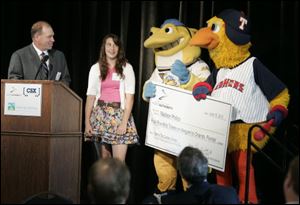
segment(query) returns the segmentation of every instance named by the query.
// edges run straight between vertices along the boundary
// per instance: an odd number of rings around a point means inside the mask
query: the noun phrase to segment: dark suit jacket
[[[214,184],[210,184],[207,182],[202,182],[204,183],[195,184],[190,187],[187,191],[172,195],[168,195],[164,197],[162,197],[162,203],[167,204],[197,204],[201,203],[206,204],[239,204],[239,200],[236,192],[234,188],[230,187],[227,187]]]
[[[17,79],[34,80],[37,73],[41,65],[41,61],[39,57],[32,44],[27,46],[16,51],[12,54],[8,70],[8,79]],[[64,54],[60,51],[53,49],[48,51],[49,55],[49,67],[50,71],[49,76],[49,80],[59,80],[63,82],[68,86],[71,80],[68,69],[66,61]],[[40,77],[43,75],[38,75],[36,80],[46,80]],[[60,79],[56,79],[56,76],[60,76]]]

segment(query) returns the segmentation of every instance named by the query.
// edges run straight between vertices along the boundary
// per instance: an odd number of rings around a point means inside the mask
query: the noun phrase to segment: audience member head
[[[295,202],[299,201],[299,156],[297,156],[290,162],[288,172],[285,178],[284,183],[284,193],[286,201],[287,202]]]
[[[44,51],[52,49],[54,42],[54,32],[51,26],[48,22],[44,21],[39,21],[35,23],[34,23],[31,28],[31,37],[33,42],[36,47],[42,51]]]
[[[116,204],[120,204],[125,203],[129,195],[130,187],[130,173],[128,168],[125,163],[115,158],[102,158],[93,164],[89,171],[88,182],[88,193],[92,203],[97,204],[101,203]]]
[[[189,184],[200,183],[206,180],[208,172],[208,161],[207,159],[199,149],[191,147],[185,147],[181,152],[178,158],[177,164],[178,168],[178,169],[181,175]]]

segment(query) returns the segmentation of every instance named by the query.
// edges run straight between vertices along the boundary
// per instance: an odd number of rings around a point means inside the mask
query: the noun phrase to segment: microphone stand
[[[53,64],[52,66],[51,61],[48,66],[48,70],[49,68],[48,73],[48,80],[50,80],[50,76],[53,69]]]
[[[40,72],[42,67],[42,63],[41,63],[37,72],[35,76],[34,80],[36,80],[38,75]]]

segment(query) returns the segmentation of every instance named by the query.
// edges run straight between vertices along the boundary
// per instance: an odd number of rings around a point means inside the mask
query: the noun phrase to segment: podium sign
[[[4,115],[8,115],[31,116],[41,116],[42,90],[42,85],[40,84],[25,84],[19,83],[21,84],[11,83],[6,83],[5,88],[5,94],[4,111]]]

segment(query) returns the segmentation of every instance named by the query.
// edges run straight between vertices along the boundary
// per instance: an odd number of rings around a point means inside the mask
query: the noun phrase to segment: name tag
[[[112,80],[115,81],[120,81],[120,77],[117,73],[113,73],[112,76]]]
[[[57,72],[55,79],[57,81],[59,81],[61,76],[61,72]]]

